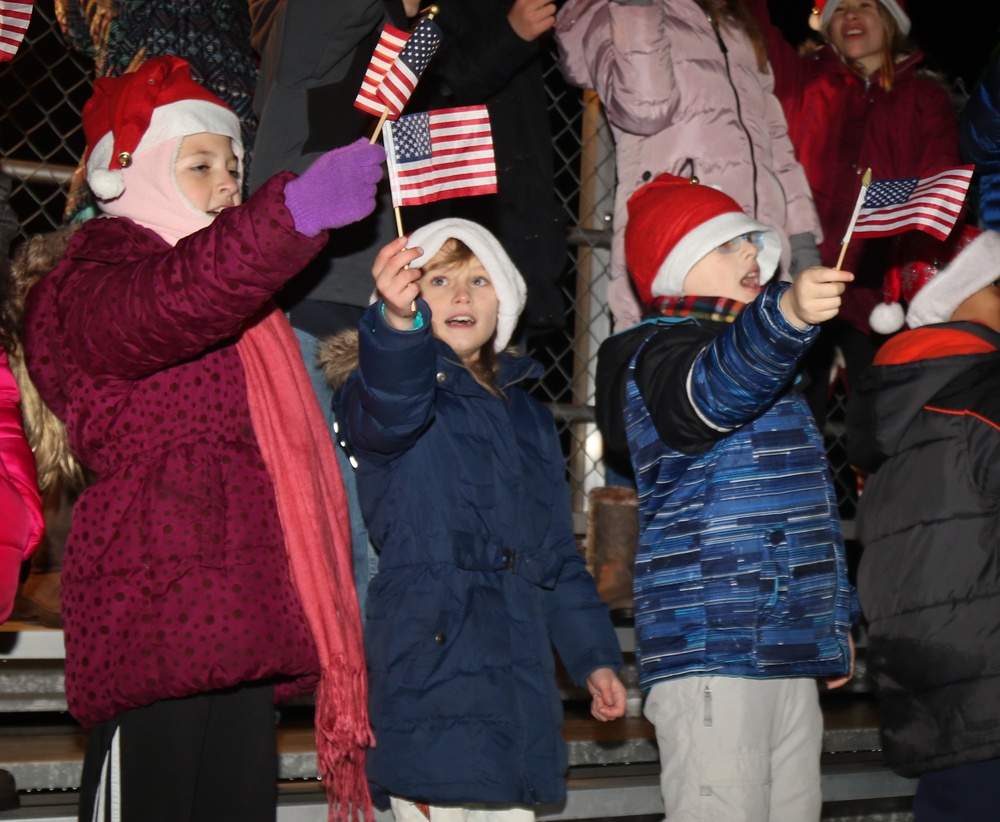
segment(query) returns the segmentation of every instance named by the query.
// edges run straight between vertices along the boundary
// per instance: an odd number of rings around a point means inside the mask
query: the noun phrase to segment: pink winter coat
[[[23,560],[31,554],[40,542],[44,529],[41,501],[37,481],[34,457],[25,437],[19,405],[20,393],[9,366],[6,353],[0,348],[0,622],[6,621],[12,611]]]
[[[243,206],[222,212],[212,225],[169,246],[158,235],[123,218],[89,220],[75,233],[61,262],[29,291],[24,319],[27,364],[42,398],[66,424],[72,450],[98,477],[76,502],[62,573],[62,601],[66,648],[66,692],[71,713],[86,727],[159,699],[182,697],[251,681],[277,681],[279,698],[314,687],[318,670],[316,649],[291,577],[273,487],[252,427],[245,374],[235,343],[245,320],[324,246],[326,231],[314,238],[296,232],[280,191],[290,175],[279,175],[260,188]]]
[[[640,320],[641,309],[628,281],[623,249],[626,203],[634,191],[663,172],[697,176],[702,183],[718,187],[734,198],[752,217],[784,231],[782,261],[787,270],[790,260],[787,236],[803,233],[822,236],[803,169],[796,160],[781,107],[773,92],[773,76],[758,71],[752,45],[740,28],[725,22],[719,26],[725,54],[705,13],[693,0],[655,0],[648,4],[630,4],[597,0],[569,0],[558,13],[556,29],[561,68],[569,83],[596,90],[604,106],[615,139],[618,182],[615,199],[612,275],[608,296],[617,331]]]

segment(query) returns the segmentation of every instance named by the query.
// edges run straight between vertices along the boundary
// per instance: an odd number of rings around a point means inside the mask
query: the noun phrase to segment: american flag
[[[390,120],[398,118],[410,97],[419,79],[441,42],[441,29],[431,18],[424,18],[412,32],[397,59],[383,78],[377,90],[377,95],[384,108],[388,108]]]
[[[8,0],[0,0],[0,63],[11,61],[16,53],[28,28],[33,8],[34,0],[29,0],[25,2],[8,2]]]
[[[868,188],[854,228],[854,233],[859,236],[891,235],[912,229],[919,229],[943,240],[947,239],[960,215],[975,166],[962,166],[939,172],[928,177],[873,181]]]
[[[354,104],[358,108],[377,117],[381,116],[386,107],[377,95],[378,88],[384,77],[399,55],[407,41],[408,35],[404,32],[386,23],[386,25],[381,33]]]
[[[416,205],[453,197],[495,193],[497,189],[496,169],[489,117],[486,107],[482,105],[439,110],[403,116],[398,121],[385,123],[384,136],[393,206]]]

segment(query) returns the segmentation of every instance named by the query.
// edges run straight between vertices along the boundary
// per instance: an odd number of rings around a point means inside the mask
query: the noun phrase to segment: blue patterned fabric
[[[684,453],[666,445],[657,432],[635,379],[636,352],[626,386],[625,424],[639,493],[641,533],[635,568],[635,600],[640,679],[643,689],[672,676],[707,674],[753,677],[823,676],[846,672],[849,662],[848,635],[854,598],[847,577],[843,538],[821,437],[802,398],[787,389],[798,361],[819,329],[797,331],[782,318],[778,304],[783,287],[768,288],[706,344],[695,360],[687,385],[680,385],[706,425],[721,432],[716,444],[700,453]],[[645,345],[679,326],[669,319],[655,321]]]

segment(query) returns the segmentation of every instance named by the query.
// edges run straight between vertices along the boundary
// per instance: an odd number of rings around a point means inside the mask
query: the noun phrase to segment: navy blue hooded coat
[[[428,306],[419,300],[424,327],[403,333],[389,327],[374,304],[359,323],[358,366],[338,393],[337,415],[358,461],[358,491],[371,540],[380,553],[379,569],[368,590],[366,644],[370,681],[370,715],[377,743],[367,761],[374,801],[383,805],[389,795],[436,804],[527,804],[560,802],[565,796],[566,751],[561,735],[562,707],[556,684],[552,644],[575,683],[602,667],[620,668],[621,654],[608,614],[574,541],[564,462],[551,413],[514,383],[538,375],[540,367],[532,361],[501,354],[498,384],[505,396],[497,397],[478,384],[447,345],[431,336]]]

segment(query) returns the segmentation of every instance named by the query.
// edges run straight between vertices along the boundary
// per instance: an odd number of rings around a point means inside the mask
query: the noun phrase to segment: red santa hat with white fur
[[[649,309],[657,296],[682,296],[685,277],[695,264],[720,245],[743,234],[759,231],[764,235],[764,245],[758,256],[761,284],[768,282],[775,273],[780,259],[781,245],[777,230],[749,217],[730,196],[714,188],[666,172],[636,191],[627,202],[628,220],[625,231],[625,257],[632,280],[644,308]]]
[[[841,4],[843,0],[817,0],[814,5],[809,20],[810,27],[816,31],[823,31],[829,26],[834,12]],[[902,34],[908,34],[911,27],[911,21],[905,10],[904,0],[878,0],[889,12],[895,20]]]
[[[95,196],[101,200],[111,200],[122,194],[133,155],[167,139],[208,132],[230,137],[236,156],[242,160],[243,150],[238,117],[228,106],[192,78],[189,64],[180,58],[165,55],[148,59],[133,72],[113,78],[100,78],[95,81],[93,95],[83,107],[83,126],[89,149],[86,160],[87,181]]]
[[[881,334],[892,334],[901,329],[905,323],[910,329],[929,324],[949,321],[954,312],[966,299],[1000,278],[1000,234],[994,231],[981,231],[973,225],[965,225],[954,233],[946,244],[932,244],[936,252],[894,267],[887,272],[883,286],[883,302],[874,308],[869,319],[872,329]],[[906,302],[907,308],[904,315],[901,300]]]

